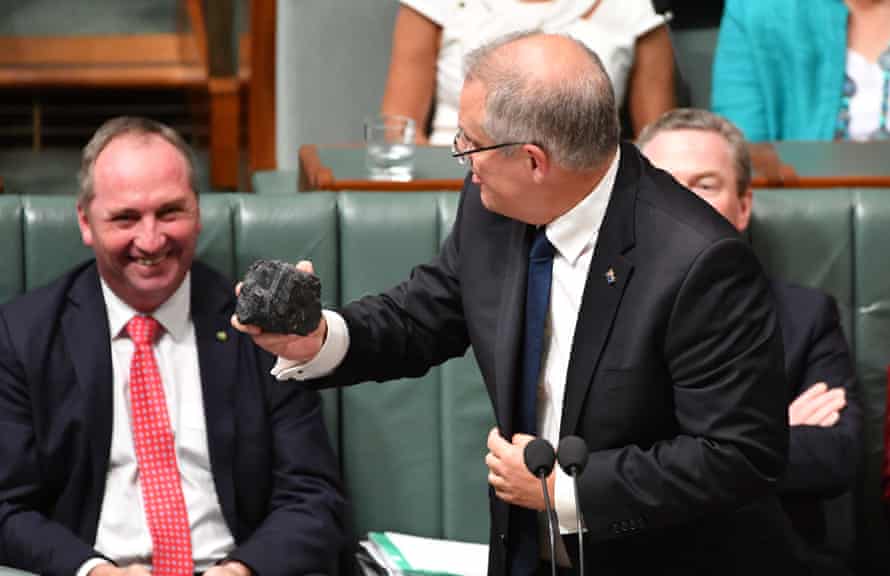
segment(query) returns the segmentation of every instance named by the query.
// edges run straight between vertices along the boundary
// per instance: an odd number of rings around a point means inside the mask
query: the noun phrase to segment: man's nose
[[[154,253],[161,249],[166,241],[163,233],[160,229],[156,220],[152,219],[146,219],[141,222],[134,242],[136,247],[141,251],[147,253]]]

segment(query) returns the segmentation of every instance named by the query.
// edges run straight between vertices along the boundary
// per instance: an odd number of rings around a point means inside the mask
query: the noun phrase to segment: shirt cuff
[[[322,310],[327,326],[327,332],[325,341],[317,355],[306,363],[302,363],[279,357],[271,370],[271,374],[280,381],[291,379],[301,381],[323,377],[334,371],[340,364],[348,351],[350,342],[349,337],[348,327],[343,317],[336,312],[329,310]]]
[[[75,576],[87,576],[92,569],[102,564],[111,564],[108,560],[104,558],[96,557],[97,558],[92,558],[83,563],[77,571]]]
[[[573,481],[572,477],[568,475],[559,467],[557,467],[554,485],[554,504],[559,522],[559,529],[561,534],[572,533],[577,533],[577,519]]]

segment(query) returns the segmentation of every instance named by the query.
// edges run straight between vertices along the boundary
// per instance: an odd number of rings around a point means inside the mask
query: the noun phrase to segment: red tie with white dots
[[[152,576],[181,576],[194,574],[188,517],[176,458],[174,438],[167,409],[167,405],[159,371],[153,354],[152,345],[160,329],[159,323],[152,317],[134,316],[127,325],[127,331],[135,347],[130,370],[130,396],[133,437],[139,472],[139,483],[144,502],[146,518],[152,542]]]

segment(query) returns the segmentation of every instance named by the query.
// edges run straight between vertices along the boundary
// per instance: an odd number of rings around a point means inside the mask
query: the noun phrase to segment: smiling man
[[[469,167],[453,227],[438,256],[384,295],[368,296],[325,315],[318,331],[306,337],[272,334],[232,322],[281,358],[275,374],[323,388],[418,375],[472,347],[495,411],[497,426],[486,438],[491,504],[490,575],[549,573],[550,551],[537,536],[544,499],[540,483],[523,466],[523,449],[535,435],[555,443],[569,434],[585,439],[589,452],[578,490],[586,528],[584,542],[589,574],[718,573],[722,574],[793,573],[782,541],[773,537],[773,519],[782,513],[771,491],[784,467],[787,442],[781,339],[767,280],[753,252],[730,225],[704,202],[647,162],[632,144],[620,143],[616,104],[609,80],[597,56],[569,37],[532,33],[506,38],[479,48],[467,60],[454,157]],[[551,478],[566,554],[556,551],[560,565],[574,568],[578,562],[572,483],[559,473]]]
[[[172,129],[142,118],[119,118],[102,125],[84,150],[77,210],[82,241],[93,249],[96,259],[79,266],[49,285],[22,296],[0,308],[0,563],[40,574],[90,576],[126,574],[233,576],[327,572],[344,539],[343,498],[334,457],[328,442],[316,393],[276,382],[268,375],[274,359],[227,325],[234,308],[231,282],[193,259],[201,223],[191,153]]]

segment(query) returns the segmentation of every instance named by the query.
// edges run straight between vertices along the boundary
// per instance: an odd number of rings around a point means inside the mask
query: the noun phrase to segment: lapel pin
[[[604,276],[606,280],[609,285],[614,285],[617,279],[617,277],[615,273],[613,268],[610,267],[606,272]]]
[[[221,330],[217,331],[215,335],[217,340],[220,342],[225,342],[228,340],[228,336],[226,332]]]

